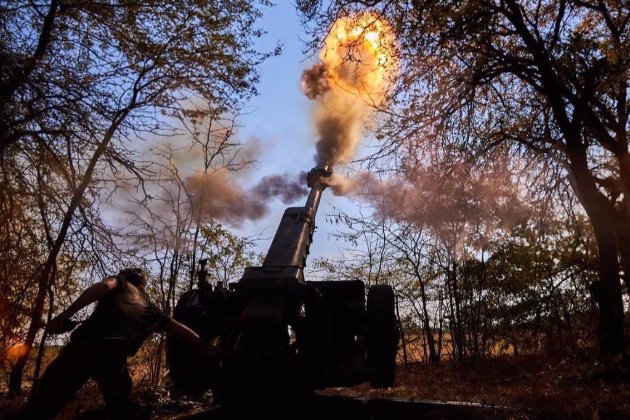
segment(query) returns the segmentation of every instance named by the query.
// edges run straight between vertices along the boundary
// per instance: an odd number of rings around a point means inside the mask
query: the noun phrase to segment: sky
[[[300,90],[300,78],[303,70],[313,65],[317,57],[309,57],[302,53],[303,41],[307,37],[301,25],[292,1],[280,0],[274,7],[267,8],[259,26],[268,32],[256,45],[260,51],[272,51],[278,42],[284,47],[281,56],[270,58],[259,67],[260,81],[258,87],[259,95],[245,105],[246,114],[239,118],[238,139],[244,143],[255,137],[261,142],[261,153],[252,172],[252,183],[266,175],[287,173],[294,176],[301,172],[310,170],[315,164],[314,159],[316,135],[310,116],[311,103]],[[336,207],[352,213],[357,205],[347,198],[335,196],[328,189],[323,195],[317,218],[317,228],[309,258],[310,262],[319,257],[338,257],[346,245],[335,241],[329,236],[336,228],[325,220],[325,216],[335,212]],[[246,236],[261,234],[264,239],[258,242],[258,251],[265,252],[271,241],[286,205],[275,199],[267,217],[257,221],[244,223],[236,232]],[[305,199],[292,205],[300,207]]]
[[[303,54],[304,42],[307,38],[292,0],[278,0],[275,6],[262,9],[264,13],[257,26],[265,30],[266,34],[256,40],[255,47],[259,52],[272,52],[279,43],[282,47],[282,55],[269,58],[257,67],[259,75],[258,94],[243,105],[242,113],[237,119],[237,128],[234,141],[242,144],[245,149],[248,144],[256,143],[254,149],[258,151],[256,161],[251,168],[241,172],[233,180],[246,193],[264,177],[270,175],[286,175],[290,181],[297,180],[301,172],[307,172],[315,166],[316,142],[317,138],[315,125],[311,118],[311,111],[314,103],[303,94],[300,85],[302,72],[318,62],[318,57]],[[316,258],[340,258],[348,249],[348,243],[334,238],[331,234],[339,232],[339,225],[331,223],[326,216],[340,211],[356,215],[360,204],[347,197],[335,196],[331,190],[326,190],[322,197],[316,219],[316,230],[307,263],[307,275]],[[288,207],[305,205],[306,197],[288,205],[274,197],[267,202],[268,212],[262,219],[246,220],[237,225],[232,225],[226,220],[217,219],[239,236],[254,239],[254,251],[265,255],[270,245],[284,211]],[[141,156],[147,154],[149,160],[154,158],[152,147],[159,143],[171,144],[179,151],[175,160],[180,176],[187,177],[199,172],[202,166],[199,155],[190,152],[181,134],[168,139],[147,136],[134,144]],[[135,188],[118,192],[117,199],[110,201],[106,195],[100,209],[105,221],[114,226],[126,226],[134,220],[134,215],[148,216],[125,198],[127,193],[134,194]],[[344,166],[334,168],[337,173],[344,173]],[[159,203],[153,203],[152,210],[157,212]],[[159,188],[152,195],[161,194]],[[168,121],[176,127],[178,122]],[[357,154],[362,154],[359,146]]]

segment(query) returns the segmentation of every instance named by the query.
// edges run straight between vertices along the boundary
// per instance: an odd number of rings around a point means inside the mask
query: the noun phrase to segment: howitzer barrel
[[[314,168],[307,174],[307,183],[311,190],[304,207],[294,207],[286,209],[263,264],[263,267],[284,267],[291,266],[304,268],[312,239],[315,225],[315,219],[322,193],[327,186],[326,180],[332,175],[332,169],[327,165],[322,165]]]
[[[307,184],[311,189],[306,202],[306,208],[311,208],[315,216],[316,215],[322,193],[328,185],[326,182],[332,174],[332,169],[327,165],[321,165],[312,169],[307,175]]]

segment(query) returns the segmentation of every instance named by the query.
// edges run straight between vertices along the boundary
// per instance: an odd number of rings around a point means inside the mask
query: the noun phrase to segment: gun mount
[[[268,400],[289,395],[307,395],[314,390],[332,386],[348,386],[367,381],[377,388],[393,385],[398,341],[398,331],[394,308],[394,295],[390,286],[380,285],[370,287],[366,298],[364,281],[305,281],[303,272],[315,229],[315,218],[323,191],[327,188],[332,171],[326,164],[311,170],[306,178],[310,191],[305,206],[286,208],[262,266],[246,268],[240,280],[229,285],[210,286],[206,279],[207,273],[203,264],[198,272],[199,287],[184,294],[175,308],[174,318],[190,327],[209,343],[218,344],[222,350],[221,359],[214,362],[196,359],[179,342],[169,339],[168,361],[171,379],[180,391],[194,393],[212,389],[215,398],[225,403],[247,399]]]

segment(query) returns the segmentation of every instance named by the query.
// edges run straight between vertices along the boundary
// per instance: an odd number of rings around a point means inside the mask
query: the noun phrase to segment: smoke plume
[[[324,95],[328,91],[330,90],[328,71],[326,65],[322,63],[319,63],[308,69],[303,71],[301,79],[301,88],[307,98],[314,100]]]
[[[333,165],[341,163],[347,163],[352,157],[360,138],[360,132],[363,119],[371,112],[369,108],[360,97],[345,91],[331,88],[330,75],[325,64],[321,63],[309,69],[305,70],[302,76],[301,84],[304,94],[311,99],[316,101],[312,113],[318,137],[316,144],[316,154],[315,159],[317,164],[328,164]]]
[[[200,173],[190,177],[186,181],[186,185],[191,198],[193,214],[203,220],[216,218],[232,225],[238,226],[245,220],[256,220],[262,218],[267,212],[267,206],[259,200],[248,200],[244,190],[230,178],[230,173],[226,169],[222,168],[214,172],[206,174]]]
[[[315,101],[313,109],[313,118],[318,136],[315,159],[317,163],[333,165],[350,162],[360,138],[362,125],[369,116],[373,106],[381,105],[384,101],[386,84],[396,69],[396,60],[393,54],[394,41],[390,27],[376,15],[366,13],[361,15],[344,17],[337,20],[331,29],[320,55],[321,62],[303,72],[301,80],[301,86],[304,93],[308,98]]]
[[[382,193],[384,184],[374,175],[369,172],[361,172],[350,177],[344,177],[336,173],[335,172],[329,180],[328,184],[334,194],[338,196],[355,195],[365,197],[375,196],[379,193]]]
[[[375,210],[375,214],[381,218],[428,228],[442,240],[458,244],[466,243],[481,248],[495,235],[509,230],[532,211],[523,199],[522,192],[515,180],[514,169],[508,166],[508,159],[498,154],[486,162],[483,170],[466,161],[448,160],[444,162],[425,163],[418,166],[408,166],[392,177],[381,179],[368,172],[358,173],[350,177],[334,175],[330,181],[331,188],[336,195],[352,195],[367,201]]]
[[[245,220],[259,220],[268,214],[270,199],[279,198],[283,203],[288,204],[304,196],[307,192],[306,188],[296,180],[290,180],[288,175],[272,175],[264,177],[252,188],[246,189],[232,179],[231,174],[227,169],[223,168],[207,174],[199,173],[186,179],[186,186],[191,198],[193,215],[201,220],[218,219],[234,226],[240,226]]]
[[[276,175],[264,176],[255,187],[253,187],[251,191],[253,196],[261,200],[267,200],[272,197],[277,197],[285,204],[289,204],[306,195],[308,192],[307,188],[301,183],[289,180],[286,175],[284,176]]]

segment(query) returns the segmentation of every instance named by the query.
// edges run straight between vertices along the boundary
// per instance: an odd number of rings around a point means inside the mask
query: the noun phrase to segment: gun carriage
[[[180,392],[199,393],[211,388],[216,399],[224,403],[253,399],[307,395],[314,390],[329,387],[349,386],[368,381],[375,387],[387,387],[394,384],[395,360],[399,338],[392,288],[386,285],[376,285],[369,288],[366,298],[364,281],[305,281],[304,269],[315,229],[315,218],[322,194],[333,171],[327,165],[312,168],[307,177],[310,193],[304,206],[286,208],[262,266],[246,268],[240,281],[228,284],[209,284],[203,259],[198,273],[198,287],[184,294],[178,302],[174,311],[174,318],[190,327],[209,343],[218,344],[222,350],[220,358],[212,363],[196,358],[179,342],[169,339],[167,356],[171,379]]]

